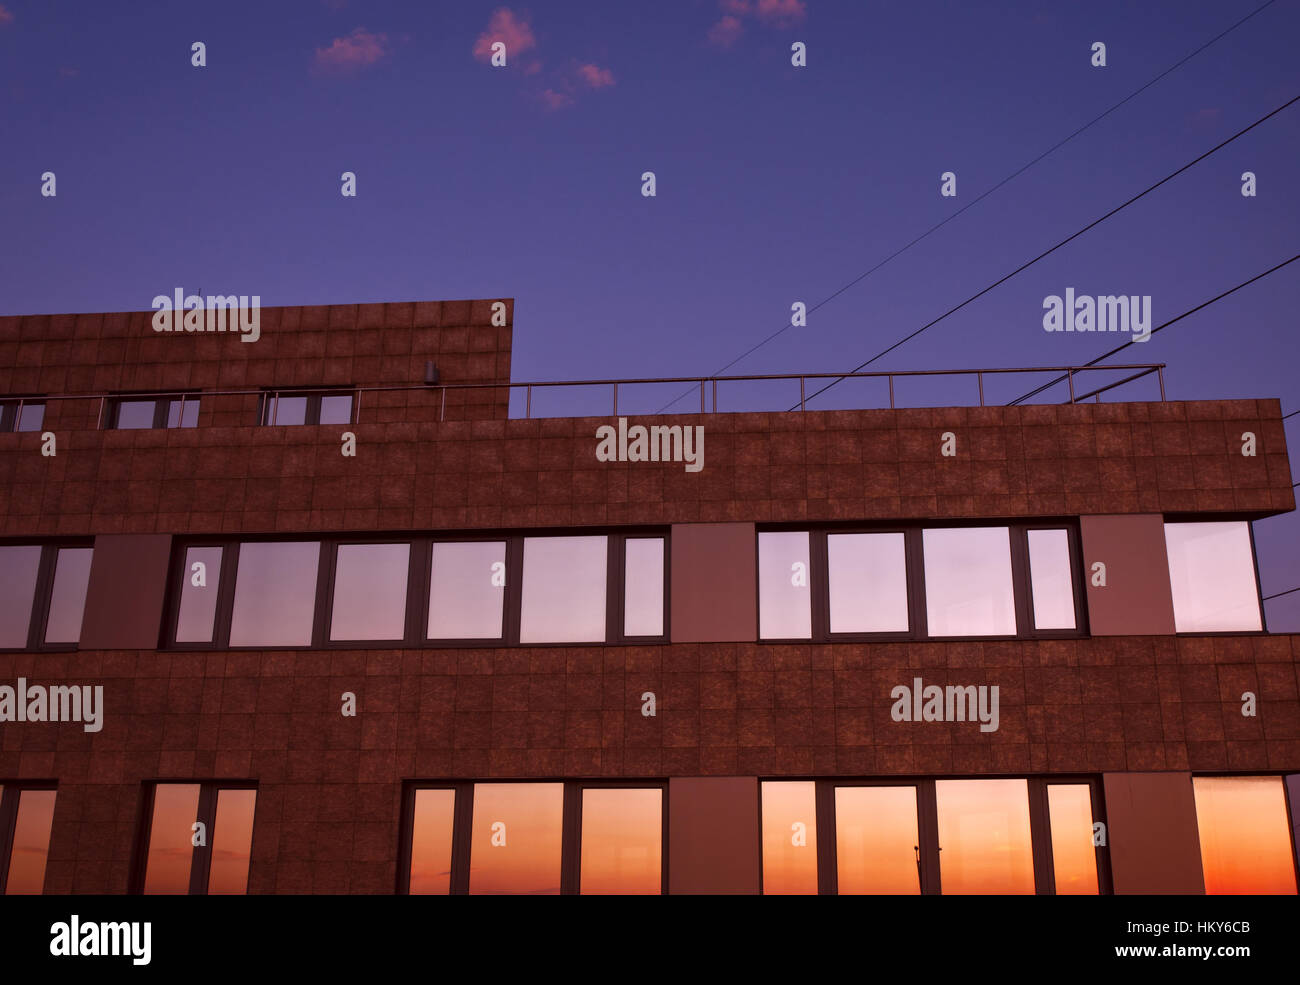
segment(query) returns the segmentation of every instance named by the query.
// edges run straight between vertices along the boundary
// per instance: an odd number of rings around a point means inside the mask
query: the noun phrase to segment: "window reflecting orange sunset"
[[[1297,879],[1283,781],[1279,776],[1251,777],[1193,777],[1193,784],[1206,894],[1297,894]]]
[[[581,859],[580,892],[587,894],[659,894],[662,886],[662,855],[663,806],[661,789],[587,788],[582,791]]]
[[[471,894],[560,894],[561,885],[563,783],[481,783],[474,786],[470,879],[469,890]]]
[[[936,780],[941,883],[943,894],[1034,894],[1035,888],[1028,802],[1027,781],[1023,779],[999,779],[995,780]]]
[[[455,801],[455,791],[451,789],[420,789],[415,794],[409,890],[410,894],[446,894],[450,893]]]
[[[763,855],[762,885],[764,894],[816,894],[818,890],[815,785],[814,781],[770,781],[762,783],[762,827]]]
[[[1093,819],[1089,784],[1048,784],[1047,792],[1055,888],[1056,895],[1096,895],[1099,891],[1095,847],[1093,841]]]
[[[256,797],[256,789],[223,789],[218,792],[215,820],[211,834],[211,854],[208,883],[208,894],[246,894],[247,888]]]
[[[55,790],[22,790],[19,799],[5,893],[10,895],[27,894],[42,894],[44,885],[44,880],[56,794]]]
[[[838,887],[839,894],[881,894],[912,895],[921,893],[915,850],[918,844],[917,795],[915,786],[842,786],[835,789],[836,833]]]
[[[197,819],[200,784],[157,784],[155,789],[153,813],[149,839],[144,890],[145,894],[185,894],[189,892],[190,876],[194,850],[193,842],[193,825]]]

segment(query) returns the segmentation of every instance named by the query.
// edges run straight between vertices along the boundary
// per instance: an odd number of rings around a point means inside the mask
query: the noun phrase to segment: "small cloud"
[[[787,26],[803,20],[806,15],[806,6],[803,0],[757,0],[757,17],[765,23],[780,26]]]
[[[473,50],[474,57],[481,61],[490,62],[492,55],[492,44],[499,41],[506,45],[507,65],[510,59],[537,46],[531,26],[527,21],[518,17],[508,8],[500,8],[492,15],[487,28],[476,40]]]
[[[715,44],[725,48],[734,44],[739,38],[743,32],[743,26],[739,17],[727,13],[711,27],[708,33],[708,39]]]
[[[550,88],[546,88],[538,95],[545,108],[552,111],[561,109],[566,107],[572,105],[574,101],[572,97],[566,93]]]
[[[721,0],[721,5],[723,10],[729,13],[736,14],[748,14],[752,9],[751,0]]]
[[[4,5],[0,4],[0,25],[6,25],[13,22],[14,16]]]
[[[320,70],[328,72],[345,73],[377,63],[388,54],[386,34],[369,32],[358,26],[348,36],[334,39],[329,48],[317,48],[315,54],[315,65]]]
[[[578,66],[578,73],[581,79],[589,86],[594,89],[615,85],[615,80],[611,70],[601,68],[593,64],[588,63]]]

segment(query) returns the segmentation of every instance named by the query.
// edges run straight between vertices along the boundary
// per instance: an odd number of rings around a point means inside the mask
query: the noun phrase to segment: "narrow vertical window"
[[[213,643],[223,551],[223,547],[187,547],[180,591],[176,633],[177,643]]]
[[[560,783],[479,783],[474,785],[469,892],[475,894],[557,895],[561,889],[562,841],[564,785]]]
[[[415,791],[408,893],[413,894],[436,894],[445,895],[450,892],[456,795],[455,789],[420,789]]]
[[[1047,784],[1047,793],[1055,891],[1056,895],[1097,895],[1099,891],[1096,850],[1093,834],[1093,821],[1090,786],[1086,784]]]
[[[657,894],[662,891],[662,865],[663,793],[661,788],[587,788],[582,790],[580,892],[586,894],[616,894],[620,895]]]
[[[0,546],[0,648],[25,648],[28,642],[42,551],[40,545],[17,545],[13,546]]]
[[[94,548],[60,548],[57,552],[52,590],[45,634],[45,643],[76,643],[79,639]]]
[[[144,894],[189,894],[194,851],[194,826],[198,818],[200,785],[163,783],[155,785],[151,826],[149,831],[144,886]]]
[[[1193,786],[1206,891],[1207,895],[1288,895],[1297,893],[1297,880],[1283,779],[1278,776],[1248,777],[1193,777]]]
[[[1068,530],[1062,529],[1032,529],[1027,531],[1034,627],[1041,630],[1074,629],[1076,625],[1073,576],[1070,555]]]
[[[917,788],[909,785],[892,786],[843,786],[835,788],[836,841],[838,892],[843,895],[856,894],[915,895],[921,893]]]
[[[664,538],[630,538],[625,541],[624,636],[632,637],[637,636],[657,637],[664,635]]]
[[[13,791],[17,801],[10,855],[3,890],[8,895],[37,895],[43,892],[56,794],[56,790],[36,789],[18,789]]]
[[[762,893],[769,895],[811,895],[818,893],[817,843],[815,781],[764,781],[761,786],[762,810]]]
[[[792,532],[762,532],[758,536],[759,604],[760,639],[806,639],[811,637],[811,611],[809,534],[805,531]]]
[[[244,788],[228,788],[217,791],[216,811],[210,835],[211,851],[207,890],[208,894],[246,894],[251,856],[252,833],[257,790]]]

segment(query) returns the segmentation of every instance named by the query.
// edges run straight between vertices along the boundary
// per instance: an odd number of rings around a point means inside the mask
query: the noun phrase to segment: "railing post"
[[[352,419],[352,423],[356,424],[359,423],[361,402],[364,391],[359,386],[355,392],[355,398],[353,406]]]
[[[888,378],[890,401],[890,410],[895,409],[894,384],[894,379],[892,374],[888,374]]]
[[[445,411],[447,386],[440,387],[442,391],[441,400],[440,423],[445,421]]]
[[[1075,403],[1075,393],[1073,385],[1072,368],[1067,368],[1067,379],[1069,388],[1070,400],[1071,405]]]
[[[699,384],[700,396],[700,413],[703,414],[706,412],[706,393],[704,384],[704,380],[700,380]]]
[[[99,407],[97,417],[96,429],[102,429],[106,397],[101,395],[99,402]]]
[[[800,408],[801,412],[806,411],[805,400],[805,377],[801,375],[800,378],[800,390],[801,394],[800,401]]]
[[[526,390],[526,418],[530,418],[531,414],[531,384],[528,384]]]
[[[978,372],[977,375],[979,390],[980,407],[984,407],[984,394],[982,376],[982,372]]]
[[[717,381],[715,377],[712,382],[712,393],[713,413],[717,413]]]
[[[1157,370],[1160,389],[1161,399],[1162,403],[1166,401],[1165,389],[1163,377],[1163,368],[1157,365]]]
[[[618,389],[619,385],[616,380],[613,384],[613,416],[617,418],[618,414]]]

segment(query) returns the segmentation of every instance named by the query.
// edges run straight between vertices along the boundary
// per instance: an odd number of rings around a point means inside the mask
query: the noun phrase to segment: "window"
[[[816,894],[818,890],[818,872],[815,783],[811,781],[764,781],[761,785],[762,861],[762,890],[765,895],[803,895]]]
[[[41,430],[44,420],[45,403],[40,399],[25,398],[0,402],[0,432],[28,432]]]
[[[300,542],[253,542],[240,544],[229,638],[230,646],[311,646],[320,544],[314,541]]]
[[[1193,777],[1193,786],[1206,893],[1210,895],[1243,894],[1258,895],[1297,894],[1297,880],[1295,858],[1283,780],[1281,776],[1250,776],[1246,777]]]
[[[663,842],[666,814],[666,785],[661,782],[616,781],[612,782],[565,781],[561,782],[499,782],[413,783],[406,791],[399,890],[413,894],[661,894],[666,884]]]
[[[330,632],[330,640],[383,640],[399,641],[405,638],[405,625],[408,606],[407,592],[411,547],[409,543],[387,544],[341,544],[337,546],[333,588],[333,602]]]
[[[76,546],[19,544],[15,545],[0,545],[0,649],[65,649],[75,646],[79,639],[93,552],[90,546]]]
[[[661,537],[628,537],[625,542],[623,626],[623,637],[662,637],[664,633],[664,601],[667,594],[665,549],[666,541]]]
[[[809,534],[804,531],[790,532],[763,532],[758,535],[758,560],[760,637],[764,639],[809,639],[812,633],[811,615],[810,562]]]
[[[1093,788],[1087,783],[1048,783],[1047,788],[1048,810],[1055,891],[1056,895],[1097,895],[1099,891],[1097,849],[1099,840],[1094,823]]]
[[[602,536],[577,536],[573,537],[526,537],[523,546],[523,571],[520,643],[597,642],[606,640],[607,539]]]
[[[945,894],[1011,895],[1035,893],[1034,863],[1030,832],[1030,820],[1027,782],[1022,779],[998,779],[994,780],[940,780],[935,783],[942,887]]]
[[[0,892],[9,895],[37,895],[43,892],[56,794],[56,789],[28,784],[0,783]]]
[[[463,542],[435,542],[432,546],[432,565],[430,583],[427,638],[433,640],[499,640],[503,637],[506,587],[506,557],[507,545],[505,541],[467,541]]]
[[[175,639],[178,643],[212,643],[215,628],[218,595],[221,585],[221,569],[224,550],[219,546],[197,546],[186,549],[181,580],[179,610]]]
[[[1070,630],[1076,628],[1076,603],[1069,531],[1063,528],[1049,529],[1031,529],[1026,532],[1030,572],[1033,625],[1038,630]]]
[[[266,426],[348,424],[352,422],[354,392],[350,388],[332,391],[327,390],[305,391],[268,391],[261,396],[259,407],[259,422]]]
[[[1015,636],[1017,629],[1008,527],[957,527],[924,530],[923,536],[928,633],[932,637]]]
[[[1177,632],[1249,632],[1262,630],[1261,612],[1251,528],[1247,521],[1194,523],[1166,523],[1164,527]]]
[[[842,786],[835,789],[835,808],[838,893],[843,894],[870,894],[913,895],[921,893],[917,788],[909,785],[880,785],[876,786]]]
[[[146,790],[146,820],[143,843],[137,858],[136,890],[145,894],[245,894],[247,889],[257,788],[247,784],[206,782],[202,783],[155,783]],[[201,830],[205,838],[195,837]]]
[[[906,633],[909,628],[908,591],[905,552],[905,535],[900,532],[883,533],[831,534],[827,536],[830,633]]]
[[[190,427],[197,427],[200,396],[196,393],[182,393],[173,395],[160,396],[150,395],[137,397],[121,396],[112,400],[105,426],[111,429],[140,429]]]

